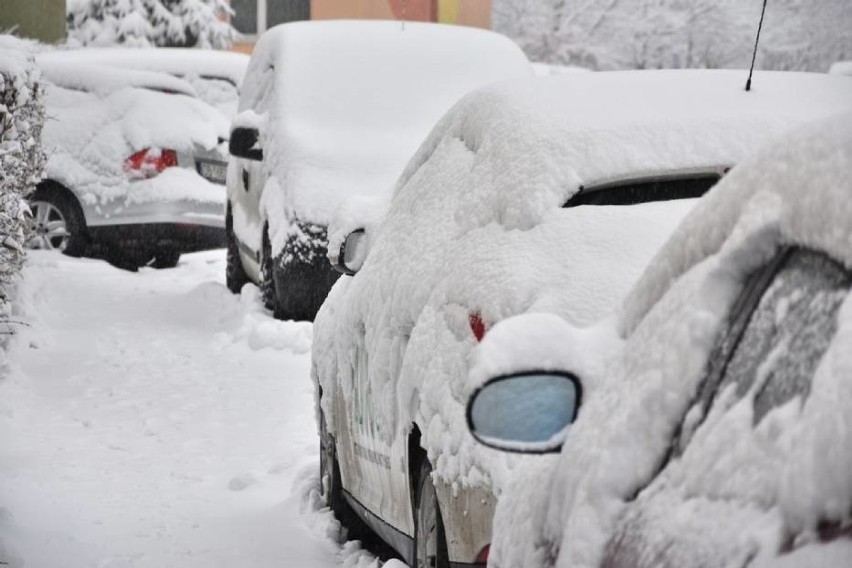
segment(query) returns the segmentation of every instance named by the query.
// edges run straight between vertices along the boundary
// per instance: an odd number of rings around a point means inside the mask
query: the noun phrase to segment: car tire
[[[240,257],[239,248],[236,237],[233,230],[233,219],[229,204],[226,216],[226,237],[227,241],[226,264],[226,286],[232,293],[237,294],[241,293],[242,288],[249,280],[246,274]]]
[[[277,299],[274,270],[275,271],[270,240],[268,234],[268,226],[264,231],[263,235],[261,256],[260,285],[262,300],[265,308],[273,312],[273,315],[277,317]]]
[[[449,557],[445,531],[437,495],[431,474],[432,468],[428,460],[424,458],[421,463],[419,470],[414,515],[414,533],[413,554],[414,564],[412,568],[449,568]]]
[[[329,435],[326,428],[324,415],[321,415],[320,436],[320,479],[322,491],[323,504],[331,510],[343,525],[350,517],[350,510],[343,496],[340,471],[336,453],[336,445],[333,437]]]
[[[158,250],[155,255],[150,265],[151,266],[156,269],[164,269],[173,268],[177,266],[181,255],[181,251],[174,249],[166,249],[162,250]]]
[[[51,182],[46,182],[39,185],[36,190],[28,199],[32,214],[31,227],[34,233],[28,242],[29,248],[41,248],[59,250],[68,256],[79,257],[85,253],[88,240],[85,219],[82,209],[73,194],[63,187]]]

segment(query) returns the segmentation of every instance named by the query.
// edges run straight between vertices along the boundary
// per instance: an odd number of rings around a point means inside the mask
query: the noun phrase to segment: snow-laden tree
[[[763,0],[495,0],[493,15],[495,29],[514,38],[534,60],[604,69],[705,67],[709,68],[744,67],[749,64]],[[852,11],[848,0],[769,0],[764,30],[758,57],[758,67],[768,69],[794,69],[824,71],[834,60],[852,58]]]
[[[41,133],[44,121],[43,91],[39,83],[39,72],[30,53],[30,45],[10,36],[0,35],[0,321],[8,322],[10,294],[23,266],[27,236],[27,207],[25,199],[33,190],[43,174],[45,158],[41,143]],[[0,327],[0,335],[9,333],[6,325]]]
[[[69,42],[81,45],[107,46],[117,44],[142,47],[195,47],[220,49],[229,47],[236,37],[237,33],[228,20],[233,12],[227,0],[68,0],[68,18]]]

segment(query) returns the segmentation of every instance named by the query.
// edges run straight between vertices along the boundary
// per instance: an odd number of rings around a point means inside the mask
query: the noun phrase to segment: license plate
[[[222,162],[203,160],[197,160],[197,169],[200,175],[211,182],[224,185],[226,183],[227,173],[227,163]]]

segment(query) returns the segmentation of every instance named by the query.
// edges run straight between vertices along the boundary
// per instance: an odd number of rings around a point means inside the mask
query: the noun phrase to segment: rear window
[[[582,189],[565,203],[564,207],[574,207],[582,205],[594,205],[598,206],[613,205],[626,205],[682,199],[697,198],[705,194],[721,177],[717,174],[706,174],[701,176],[629,181],[595,188]]]

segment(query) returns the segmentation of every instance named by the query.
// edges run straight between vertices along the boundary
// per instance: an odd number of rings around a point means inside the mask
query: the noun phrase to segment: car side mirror
[[[255,161],[262,161],[263,157],[263,151],[259,145],[259,132],[256,128],[237,127],[232,130],[229,141],[229,153],[233,156]]]
[[[566,438],[569,427],[574,421],[581,403],[582,391],[580,380],[571,373],[543,372],[527,372],[493,378],[474,392],[467,405],[467,425],[476,440],[485,445],[506,452],[539,454],[559,452]]]
[[[354,275],[360,270],[367,256],[367,236],[364,229],[357,229],[347,235],[341,246],[336,258],[332,258],[332,267],[337,271],[346,275]]]

